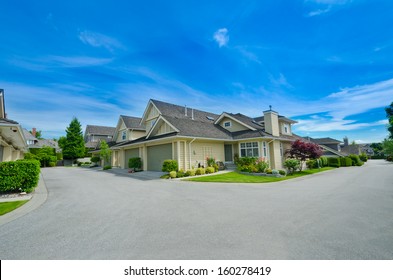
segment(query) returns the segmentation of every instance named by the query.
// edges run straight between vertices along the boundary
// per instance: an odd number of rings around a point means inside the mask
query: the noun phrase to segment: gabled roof
[[[250,129],[253,130],[261,129],[263,127],[262,126],[258,124],[251,118],[239,113],[235,114],[224,112],[220,115],[220,116],[215,122],[215,124],[218,124],[222,119],[226,117],[231,119],[237,122],[245,127]]]
[[[312,142],[317,144],[320,145],[338,144],[342,142],[340,141],[329,137],[323,138],[318,138],[304,137],[304,139],[305,139]]]
[[[38,139],[31,134],[28,130],[24,129],[23,128],[23,133],[27,141],[28,140],[38,141]]]
[[[181,119],[187,119],[204,122],[212,122],[212,119],[216,119],[220,116],[213,113],[195,109],[190,107],[182,106],[177,105],[156,100],[150,100],[163,116],[167,116],[176,118]],[[210,119],[206,117],[210,117]],[[187,110],[187,115],[186,113]]]
[[[141,125],[141,120],[143,119],[136,117],[130,116],[120,115],[120,117],[123,121],[125,125],[128,129],[140,130],[145,131],[146,129],[144,125]]]
[[[87,124],[85,132],[87,136],[87,134],[100,135],[104,135],[113,136],[114,133],[116,128],[114,127],[102,126],[92,125],[88,125]]]

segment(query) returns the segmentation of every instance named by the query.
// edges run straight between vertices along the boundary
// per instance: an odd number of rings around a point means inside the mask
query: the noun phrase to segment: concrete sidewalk
[[[15,210],[1,216],[0,217],[0,226],[7,223],[19,218],[27,214],[41,206],[47,199],[48,194],[44,179],[42,173],[40,173],[40,177],[38,185],[35,189],[33,193],[24,196],[12,198],[1,199],[0,202],[5,202],[23,200],[31,200]]]

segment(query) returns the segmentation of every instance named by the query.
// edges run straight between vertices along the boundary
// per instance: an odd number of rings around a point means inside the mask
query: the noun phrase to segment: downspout
[[[195,137],[193,140],[189,142],[189,166],[191,170],[191,165],[192,167],[191,162],[192,162],[191,159],[191,146],[192,148],[191,144],[197,139]]]

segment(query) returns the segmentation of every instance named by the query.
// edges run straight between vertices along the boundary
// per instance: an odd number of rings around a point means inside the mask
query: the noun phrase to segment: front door
[[[225,158],[225,162],[231,162],[233,161],[232,150],[232,145],[230,144],[225,144],[224,146]]]

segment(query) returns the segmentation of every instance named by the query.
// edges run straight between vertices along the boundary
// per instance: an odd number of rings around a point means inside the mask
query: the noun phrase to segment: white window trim
[[[258,142],[254,141],[250,142],[243,142],[239,143],[239,153],[240,157],[249,157],[247,151],[247,149],[251,149],[253,155],[250,157],[260,157],[261,152],[260,151],[260,146]],[[258,151],[258,155],[254,155],[254,149],[257,149]],[[245,150],[245,156],[242,156],[242,149]],[[251,143],[251,147],[247,147],[247,143]],[[242,144],[246,145],[245,146],[245,148],[242,148]],[[256,145],[253,144],[256,143]]]
[[[230,121],[224,121],[223,124],[224,129],[225,128],[230,127],[232,127],[232,122]],[[228,126],[225,124],[230,124]]]
[[[123,132],[122,130],[121,136],[122,141],[123,140],[127,140],[127,131],[125,130]]]

